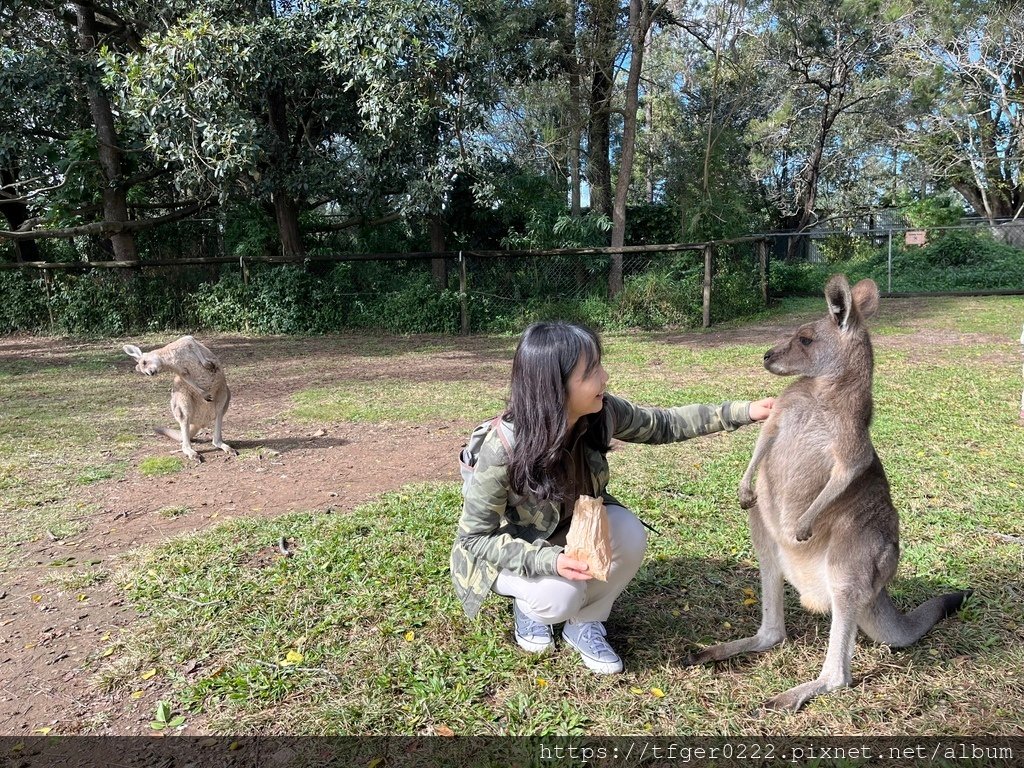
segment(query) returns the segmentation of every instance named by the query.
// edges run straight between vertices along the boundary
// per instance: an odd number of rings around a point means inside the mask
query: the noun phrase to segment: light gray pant
[[[613,602],[628,584],[640,567],[647,547],[647,533],[643,525],[631,511],[618,505],[608,505],[606,509],[609,519],[612,560],[606,582],[595,579],[574,581],[557,576],[530,578],[517,575],[506,569],[501,570],[492,590],[498,594],[515,598],[521,611],[545,624],[557,624],[571,619],[578,622],[605,621],[609,616]]]

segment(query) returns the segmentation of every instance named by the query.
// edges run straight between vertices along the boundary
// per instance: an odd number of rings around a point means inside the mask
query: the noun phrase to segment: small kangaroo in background
[[[876,312],[880,301],[876,283],[864,279],[851,289],[845,275],[834,275],[824,289],[829,312],[823,319],[801,326],[791,338],[764,354],[764,368],[779,376],[800,376],[780,394],[759,438],[739,488],[740,506],[748,510],[751,535],[759,560],[762,591],[762,621],[756,636],[712,646],[686,659],[691,664],[724,660],[740,653],[767,651],[785,639],[783,603],[784,578],[798,590],[802,605],[812,612],[832,612],[828,651],[818,679],[798,685],[764,703],[766,708],[797,711],[809,698],[851,684],[850,668],[858,627],[877,642],[900,648],[914,643],[938,621],[958,611],[971,591],[947,594],[930,599],[905,616],[896,608],[886,588],[896,573],[899,556],[899,523],[885,472],[871,442],[873,350],[865,322]]]
[[[226,453],[237,455],[236,451],[222,440],[222,422],[231,397],[222,366],[210,350],[188,334],[158,349],[143,354],[136,345],[124,345],[123,351],[137,361],[135,370],[148,376],[167,371],[175,374],[171,389],[170,407],[172,415],[179,425],[179,430],[156,428],[157,433],[181,442],[182,452],[193,461],[202,462],[203,458],[192,447],[191,440],[200,429],[213,425],[212,444]]]

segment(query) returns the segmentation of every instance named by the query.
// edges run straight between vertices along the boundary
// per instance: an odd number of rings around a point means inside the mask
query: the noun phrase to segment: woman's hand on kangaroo
[[[751,402],[749,414],[752,421],[762,421],[768,418],[775,404],[775,397],[770,397],[757,401]]]

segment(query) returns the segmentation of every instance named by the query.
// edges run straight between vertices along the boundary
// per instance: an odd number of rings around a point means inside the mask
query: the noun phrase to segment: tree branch
[[[209,203],[199,202],[181,210],[152,219],[132,220],[121,222],[101,221],[83,225],[52,230],[10,231],[0,231],[0,239],[5,240],[20,241],[42,239],[68,239],[79,236],[93,235],[106,236],[115,234],[140,231],[184,219],[208,207]]]

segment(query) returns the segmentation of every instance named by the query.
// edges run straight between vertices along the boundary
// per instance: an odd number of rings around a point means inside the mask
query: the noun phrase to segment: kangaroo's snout
[[[788,375],[789,371],[783,369],[780,364],[780,360],[784,355],[787,344],[781,344],[767,350],[764,354],[763,359],[764,368],[770,372],[777,375]]]

